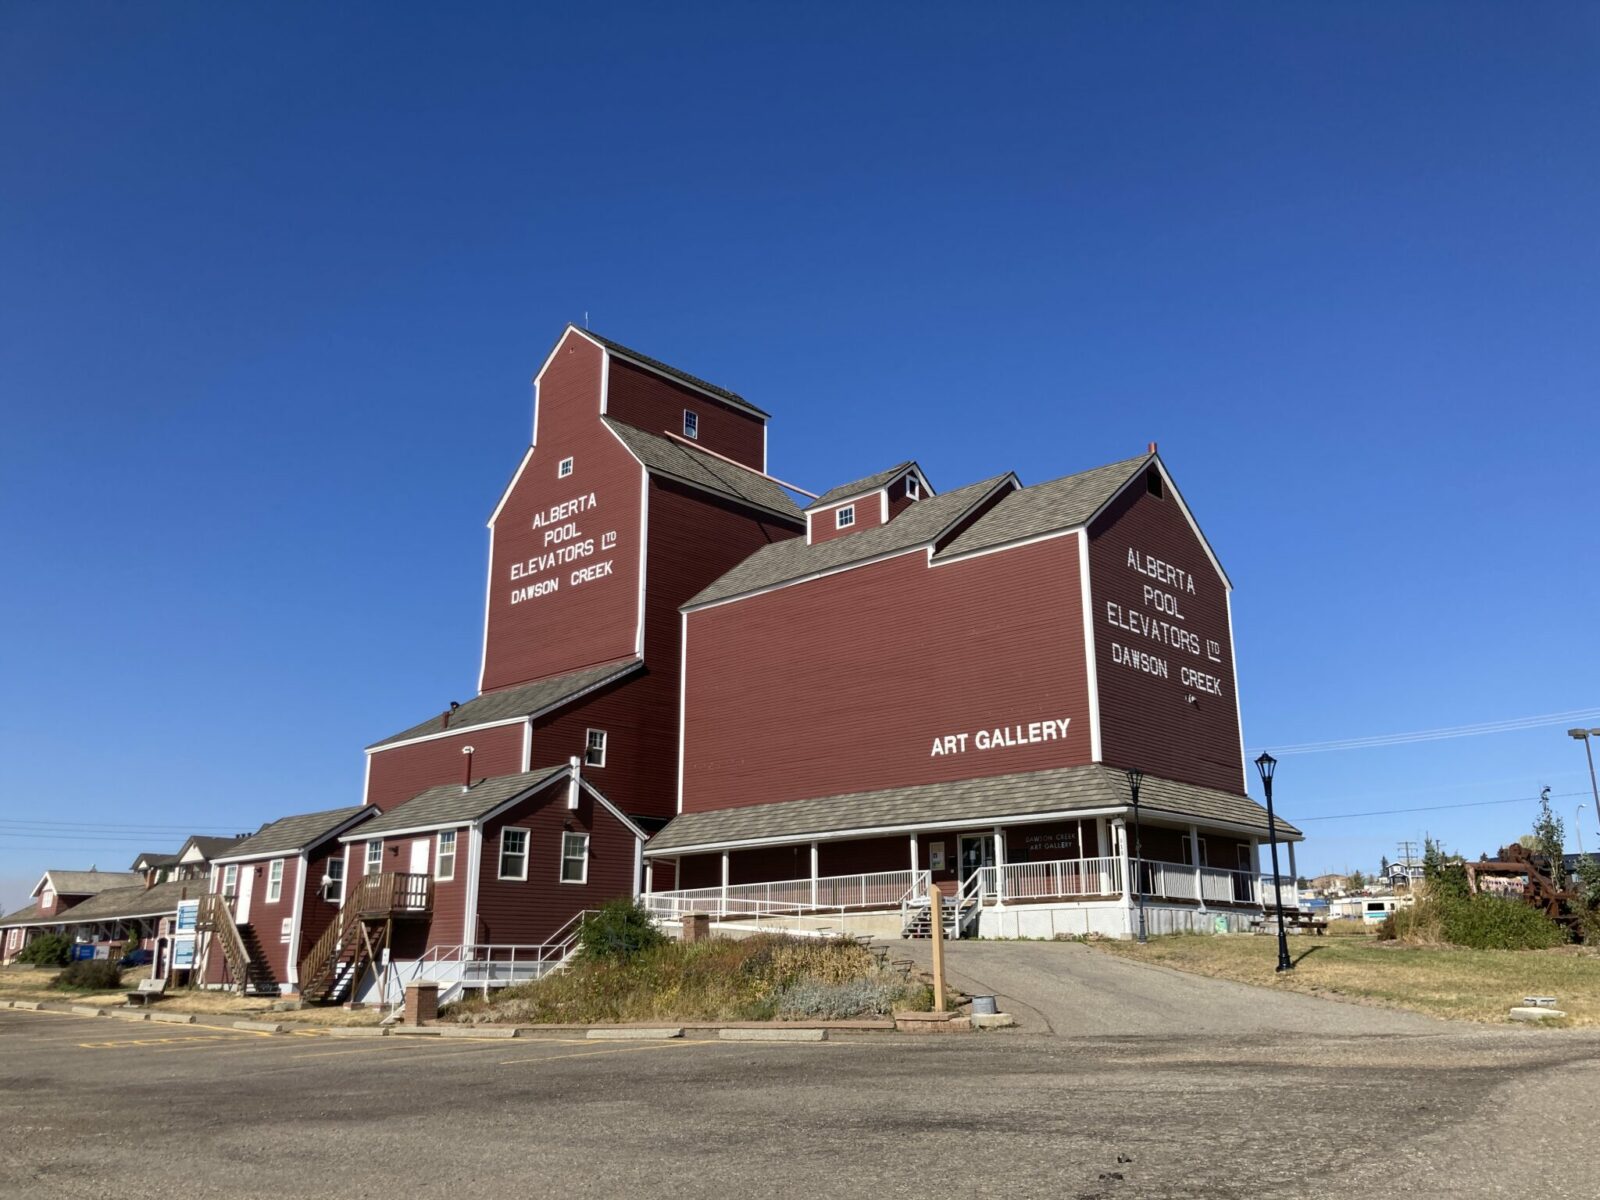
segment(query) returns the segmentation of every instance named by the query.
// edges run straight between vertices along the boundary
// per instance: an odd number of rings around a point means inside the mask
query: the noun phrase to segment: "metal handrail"
[[[783,912],[841,911],[848,909],[893,909],[917,888],[920,877],[925,888],[927,873],[906,870],[839,876],[824,876],[756,883],[645,893],[640,897],[641,904],[657,918],[675,919],[689,913],[756,915]]]

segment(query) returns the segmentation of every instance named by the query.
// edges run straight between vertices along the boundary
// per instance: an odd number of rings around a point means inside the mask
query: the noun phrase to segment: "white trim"
[[[762,437],[763,441],[762,450],[762,473],[766,474],[769,468],[768,453],[768,440],[767,436],[768,428],[767,421],[762,421]]]
[[[571,455],[559,460],[557,466],[557,476],[558,480],[565,479],[573,475],[575,471],[575,455]]]
[[[531,832],[528,828],[507,826],[500,829],[497,847],[497,881],[527,881],[529,877],[529,861],[532,846]],[[508,875],[504,872],[506,851],[505,846],[505,835],[511,832],[517,832],[523,834],[522,867],[521,875]]]
[[[1225,590],[1224,597],[1228,626],[1230,657],[1233,673],[1232,686],[1235,694],[1236,722],[1239,734],[1241,765],[1241,784],[1246,796],[1249,792],[1249,782],[1248,769],[1251,764],[1247,761],[1242,721],[1241,693],[1239,685],[1231,608],[1231,588]]]
[[[286,968],[286,981],[298,992],[298,964],[302,927],[304,899],[309,883],[309,853],[302,853],[299,857],[299,869],[291,916],[291,933]]]
[[[483,617],[478,690],[481,695],[486,678],[492,594],[494,587],[495,528],[492,519],[489,528],[489,541],[484,596],[484,613]]]
[[[336,839],[341,841],[345,840],[345,836],[354,826],[372,815],[370,809],[364,805],[359,811],[321,834],[316,841],[303,846],[239,855],[221,856],[211,861],[214,865],[236,863],[267,861],[274,857],[305,853],[323,842]]]
[[[504,506],[510,496],[515,489],[524,471],[534,454],[536,448],[531,444],[524,454],[509,483],[501,495],[486,524],[488,528],[492,529]]]
[[[611,362],[611,354],[608,348],[602,346],[602,364],[600,390],[599,414],[603,416],[607,415],[609,399],[609,378]]]
[[[580,787],[589,793],[628,830],[637,837],[647,839],[649,835],[637,825],[587,780],[580,776],[578,780]]]
[[[927,541],[921,543],[812,572],[740,593],[695,605],[682,605],[682,611],[686,613],[702,611],[777,591],[789,587],[873,565],[908,554],[925,553],[931,564],[936,565],[934,558],[935,548],[946,535],[978,506],[991,498],[1005,485],[1020,486],[1014,473],[1008,473],[989,490],[966,507]]]
[[[561,838],[557,882],[561,885],[583,886],[587,884],[591,834],[587,831],[563,830]],[[568,857],[566,852],[567,838],[583,837],[582,878],[574,880],[565,879],[565,867]]]
[[[401,741],[372,746],[365,749],[368,755],[425,742],[458,735],[471,731],[476,731],[520,723],[528,719],[527,715],[520,715],[474,725],[465,725],[453,727]]]
[[[463,919],[463,945],[476,943],[475,933],[478,907],[478,895],[481,872],[481,860],[483,849],[482,829],[474,825],[468,828],[468,841],[469,855]]]
[[[1091,761],[1099,764],[1103,759],[1101,723],[1093,615],[1088,532],[1084,529],[1078,531],[1080,580],[1087,684],[1088,690]]]
[[[1170,497],[1176,500],[1179,507],[1224,587],[1230,591],[1233,585],[1221,565],[1208,540],[1204,535],[1158,454],[1152,452],[1148,457],[1147,466],[1153,463],[1160,472]],[[1119,498],[1134,482],[1142,480],[1144,469],[1143,465],[1083,522],[1084,527],[1089,526]]]
[[[648,467],[614,429],[607,425],[607,430],[633,459],[649,474],[668,479],[685,487],[714,496],[723,501],[736,504],[789,522],[804,523],[804,512],[786,512],[729,492],[715,489],[667,470]],[[665,431],[661,436],[676,440],[685,447],[717,458],[750,473],[756,474],[788,490],[810,495],[804,490],[758,471],[748,465],[722,455]]]
[[[679,707],[677,713],[677,732],[678,736],[676,813],[683,813],[685,762],[687,663],[689,633],[687,612],[680,612]]]
[[[586,727],[585,744],[582,762],[582,766],[600,769],[605,768],[608,746],[608,732],[603,729]],[[592,734],[600,734],[600,753],[598,762],[590,761],[589,754]]]
[[[262,904],[276,904],[281,902],[286,859],[280,856],[269,860],[268,864],[266,889]]]
[[[458,829],[440,829],[434,836],[434,859],[432,876],[435,882],[454,882],[456,875],[456,858],[458,854],[460,842]],[[452,837],[450,861],[451,873],[447,876],[440,874],[441,865],[445,857],[442,853],[443,838],[447,833]]]
[[[524,718],[523,744],[521,762],[521,770],[525,773],[532,770],[531,764],[533,723],[532,718]]]
[[[940,554],[933,556],[930,565],[936,567],[997,553],[1018,549],[1042,542],[1069,536],[1075,533],[1086,532],[1086,526],[1078,525],[1022,537],[994,545],[953,554]]]
[[[638,583],[638,612],[636,628],[635,654],[641,661],[644,657],[649,529],[649,507],[651,483],[648,469],[640,463],[640,515],[638,533],[639,542]]]
[[[698,442],[699,415],[697,411],[686,408],[683,411],[683,422],[682,435],[690,440]]]
[[[637,898],[641,893],[641,877],[646,870],[643,859],[643,839],[636,837],[633,872],[633,895]],[[646,886],[650,886],[651,880],[645,880]],[[651,868],[653,878],[653,864]]]
[[[362,802],[364,806],[370,804],[370,779],[372,763],[372,758],[370,754],[364,754],[364,763],[362,793]]]
[[[835,511],[835,531],[850,528],[856,524],[856,506],[854,502],[838,507]]]
[[[366,878],[374,873],[372,848],[375,844],[378,848],[376,868],[377,873],[382,874],[382,861],[385,837],[381,836],[376,838],[367,838],[363,844],[363,864],[361,878]]]
[[[889,521],[889,503],[888,488],[886,487],[880,491],[880,525],[886,525]]]
[[[345,845],[363,844],[374,841],[380,842],[386,839],[407,837],[431,833],[444,829],[461,828],[471,824],[470,820],[458,818],[426,825],[385,830],[374,836],[359,831],[340,839]]]

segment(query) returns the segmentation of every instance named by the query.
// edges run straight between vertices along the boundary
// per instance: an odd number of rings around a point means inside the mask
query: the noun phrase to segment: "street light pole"
[[[1135,840],[1134,857],[1132,865],[1133,879],[1138,908],[1138,926],[1137,941],[1142,944],[1147,942],[1146,918],[1142,870],[1142,835],[1139,811],[1139,795],[1143,772],[1135,768],[1130,768],[1126,772],[1131,791],[1135,828]]]
[[[1277,761],[1264,751],[1256,762],[1264,786],[1269,829],[1269,841],[1273,872],[1274,894],[1277,923],[1279,956],[1276,971],[1280,972],[1293,970],[1294,966],[1288,951],[1281,895],[1275,819],[1273,803],[1273,778]]]
[[[1596,781],[1596,771],[1591,744],[1591,738],[1600,738],[1600,729],[1584,729],[1578,728],[1568,730],[1569,736],[1584,743],[1591,777],[1591,787],[1594,799],[1596,816],[1600,819],[1600,785]],[[1581,828],[1578,835],[1581,850]]]

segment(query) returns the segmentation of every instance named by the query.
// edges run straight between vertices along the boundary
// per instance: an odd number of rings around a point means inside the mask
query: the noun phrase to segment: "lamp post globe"
[[[1255,762],[1262,781],[1265,794],[1268,819],[1269,845],[1271,856],[1278,943],[1278,962],[1276,970],[1280,972],[1294,970],[1288,951],[1281,895],[1281,887],[1273,797],[1273,782],[1277,761],[1264,751]]]

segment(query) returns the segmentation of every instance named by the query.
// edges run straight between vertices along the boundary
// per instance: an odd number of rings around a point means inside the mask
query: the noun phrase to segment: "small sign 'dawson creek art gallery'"
[[[194,923],[193,966],[203,979],[330,1000],[370,998],[431,970],[505,952],[547,962],[564,951],[577,916],[615,896],[638,895],[668,929],[693,912],[730,926],[828,919],[886,935],[926,933],[929,888],[942,889],[956,936],[1129,935],[1141,895],[1151,931],[1246,929],[1272,900],[1258,870],[1267,814],[1246,793],[1227,575],[1155,447],[1111,464],[1064,463],[1061,477],[1028,485],[1006,469],[941,491],[912,458],[812,496],[768,474],[769,415],[740,395],[586,330],[567,326],[537,371],[529,439],[496,501],[486,479],[488,560],[477,693],[463,701],[445,696],[414,724],[368,745],[364,790],[340,806],[280,818],[214,857]],[[1137,823],[1126,772],[1144,772]],[[1292,853],[1300,831],[1278,823]]]

